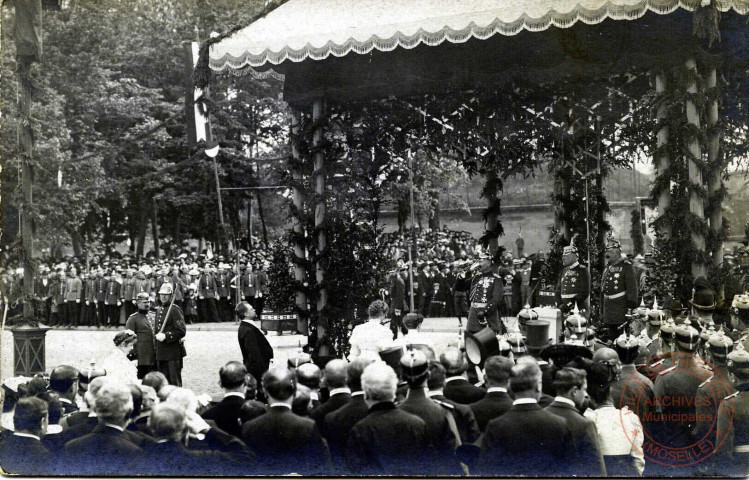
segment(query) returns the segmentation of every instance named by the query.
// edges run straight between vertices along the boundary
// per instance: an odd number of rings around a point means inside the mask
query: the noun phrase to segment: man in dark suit
[[[270,362],[274,355],[273,350],[267,339],[263,334],[252,322],[256,317],[255,309],[246,301],[242,301],[237,306],[235,312],[240,322],[238,333],[238,338],[244,364],[248,371],[255,379],[259,383],[263,375],[268,369]]]
[[[405,313],[408,309],[407,300],[406,283],[404,278],[406,269],[402,265],[391,275],[390,298],[390,307],[388,312],[390,319],[390,328],[393,333],[393,338],[396,338],[399,329],[402,329],[402,319]]]
[[[328,389],[329,397],[327,401],[311,411],[310,416],[317,424],[322,432],[324,420],[327,414],[333,412],[347,403],[351,397],[351,391],[347,384],[347,370],[348,362],[341,359],[333,359],[326,364],[324,372],[324,382]]]
[[[320,400],[320,391],[322,379],[322,371],[318,366],[310,361],[298,366],[295,371],[297,383],[308,388],[311,401],[311,409],[314,409],[318,407],[322,404]]]
[[[457,348],[449,347],[440,357],[440,361],[445,368],[447,377],[444,392],[445,397],[460,404],[469,404],[474,403],[482,399],[486,395],[486,391],[469,383],[465,375],[468,365],[462,352]]]
[[[79,374],[78,370],[71,366],[65,365],[61,365],[54,368],[50,374],[49,388],[58,394],[61,403],[63,407],[63,414],[66,415],[78,411],[79,409],[76,403],[76,397],[78,393],[78,378]]]
[[[446,375],[446,371],[442,364],[435,361],[429,362],[429,377],[427,381],[427,386],[429,390],[427,396],[441,405],[446,404],[453,406],[452,412],[460,437],[462,443],[472,443],[476,441],[481,433],[475,416],[470,406],[460,404],[446,398],[443,393]]]
[[[494,356],[487,359],[484,366],[484,375],[487,387],[488,387],[486,396],[481,400],[470,405],[475,417],[481,432],[485,432],[488,422],[504,414],[512,408],[513,400],[509,395],[507,390],[512,368],[514,364],[509,358],[502,356]]]
[[[221,367],[219,373],[221,386],[224,390],[224,397],[222,401],[212,407],[202,414],[202,417],[207,420],[214,420],[217,427],[234,436],[241,437],[241,426],[239,422],[239,411],[245,400],[245,393],[246,385],[245,378],[247,374],[247,370],[241,362],[231,361]]]
[[[554,381],[554,386],[557,395],[552,404],[548,406],[544,410],[565,419],[566,423],[572,434],[576,449],[576,457],[574,461],[574,474],[578,476],[606,476],[606,470],[604,460],[600,449],[598,435],[594,421],[583,416],[579,411],[586,397],[586,371],[572,368],[563,368],[556,373]]]
[[[15,431],[10,435],[5,435],[0,443],[0,467],[6,473],[21,475],[51,475],[49,467],[50,453],[42,444],[41,439],[46,433],[48,418],[48,408],[47,403],[37,397],[26,397],[19,400],[16,405],[13,418]]]
[[[56,473],[67,475],[84,475],[101,476],[120,475],[125,472],[135,456],[139,455],[142,451],[140,447],[132,442],[125,429],[133,408],[133,402],[129,387],[115,382],[105,382],[99,391],[95,403],[95,409],[99,424],[88,434],[64,444],[64,459]]]
[[[556,475],[569,475],[569,454],[570,446],[574,449],[572,436],[563,419],[542,409],[538,404],[538,399],[541,393],[541,371],[534,359],[524,356],[513,369],[509,387],[515,398],[512,408],[505,414],[489,422],[482,444],[476,471],[478,475],[493,476],[499,474],[511,476],[541,476],[548,471],[549,466],[553,466]]]
[[[296,381],[293,373],[283,366],[276,366],[264,374],[262,382],[270,407],[269,412],[243,425],[242,430],[242,438],[251,450],[256,453],[260,461],[259,472],[265,475],[282,475],[292,473],[304,475],[324,475],[330,471],[330,461],[328,449],[314,421],[307,418],[302,418],[292,413],[291,408],[296,388]]]
[[[366,366],[376,361],[371,357],[364,356],[354,359],[347,367],[347,384],[351,392],[348,402],[338,409],[326,415],[321,430],[322,434],[328,442],[334,467],[337,475],[345,473],[345,449],[349,433],[353,427],[369,413],[369,408],[364,399],[364,394],[361,384],[361,376]]]
[[[173,293],[172,283],[164,283],[159,290],[159,298],[162,304],[157,308],[155,321],[156,359],[157,369],[165,375],[171,385],[182,386],[181,372],[182,368],[182,359],[185,355],[185,350],[182,342],[186,334],[183,311],[176,305],[170,305]]]
[[[143,379],[147,374],[156,369],[156,362],[155,351],[156,347],[154,318],[149,311],[150,307],[150,296],[145,292],[140,292],[135,295],[135,300],[137,311],[127,318],[125,328],[131,330],[137,334],[137,341],[135,348],[137,355],[137,374],[139,379]]]
[[[426,423],[418,417],[396,407],[394,403],[398,380],[392,368],[383,362],[375,362],[365,367],[361,380],[366,402],[370,410],[369,414],[355,425],[349,435],[346,450],[346,462],[349,472],[354,475],[372,476],[377,475],[429,475],[432,467],[430,461],[432,457],[425,454],[429,445]]]
[[[134,459],[133,466],[134,473],[142,475],[171,476],[206,476],[219,474],[224,475],[256,475],[256,460],[246,446],[236,441],[231,452],[206,449],[197,450],[185,448],[184,442],[188,434],[198,434],[198,431],[211,431],[208,425],[196,415],[191,415],[175,404],[168,401],[154,407],[148,422],[149,428],[156,442],[139,457]]]
[[[420,418],[427,424],[427,440],[430,447],[427,452],[433,455],[429,474],[440,475],[457,475],[461,473],[460,467],[454,455],[454,451],[460,443],[460,436],[452,414],[454,406],[431,399],[426,395],[426,383],[429,376],[429,365],[425,354],[418,350],[410,350],[405,353],[399,362],[403,376],[408,384],[408,391],[406,399],[397,407]]]

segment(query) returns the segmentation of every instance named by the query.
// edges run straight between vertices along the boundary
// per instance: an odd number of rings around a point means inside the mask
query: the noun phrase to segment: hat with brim
[[[380,358],[397,372],[399,370],[400,360],[403,356],[404,352],[404,348],[401,346],[391,347],[380,352],[379,353]]]
[[[549,337],[550,322],[546,320],[530,320],[526,325],[526,336],[527,338],[526,343],[529,350],[539,350],[547,346],[551,341]]]
[[[690,302],[695,308],[703,310],[712,310],[716,307],[715,292],[705,277],[701,276],[694,279],[692,297]]]
[[[484,363],[490,356],[500,354],[499,341],[495,332],[490,327],[486,327],[478,332],[473,333],[469,332],[465,332],[465,348],[467,360],[473,365],[477,365],[482,368]]]
[[[563,367],[576,358],[579,357],[590,359],[592,358],[593,354],[589,349],[581,345],[567,344],[552,344],[544,347],[539,353],[540,358],[547,361],[551,360],[557,367]]]

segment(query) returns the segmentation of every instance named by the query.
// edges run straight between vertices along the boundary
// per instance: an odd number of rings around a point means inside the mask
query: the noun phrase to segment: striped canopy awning
[[[542,31],[551,27],[568,28],[580,22],[591,25],[608,20],[636,20],[650,12],[669,14],[680,8],[691,11],[712,2],[721,11],[734,10],[740,14],[749,13],[749,0],[289,0],[262,18],[211,46],[209,64],[213,71],[251,67],[270,67],[287,62],[301,62],[307,59],[323,60],[331,56],[343,57],[351,53],[364,54],[374,50],[385,52],[399,48],[412,49],[420,45],[438,45],[446,42],[458,44],[474,39],[484,40],[496,35],[512,36],[524,31]]]

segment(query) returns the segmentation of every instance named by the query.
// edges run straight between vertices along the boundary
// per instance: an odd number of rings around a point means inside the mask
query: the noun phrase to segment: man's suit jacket
[[[272,406],[268,413],[244,424],[242,428],[242,438],[250,449],[257,455],[260,462],[259,472],[264,475],[280,475],[294,473],[305,475],[324,475],[330,471],[330,460],[327,446],[313,420],[300,417],[292,413],[290,409],[283,406]]]
[[[566,423],[572,434],[577,451],[577,458],[575,462],[574,473],[579,476],[606,476],[605,464],[603,458],[600,448],[597,430],[594,422],[581,414],[574,406],[561,402],[555,400],[552,404],[544,409],[546,411],[565,419]]]
[[[382,402],[373,406],[368,415],[354,426],[349,435],[346,450],[346,462],[348,471],[354,475],[372,476],[377,475],[430,475],[432,467],[432,455],[425,455],[429,446],[426,423],[418,417],[398,408],[391,402]]]
[[[564,420],[551,413],[545,411],[536,403],[514,405],[507,413],[489,422],[483,440],[477,466],[476,474],[490,476],[499,474],[511,476],[540,476],[548,472],[549,465],[553,465],[555,474],[569,475],[569,462],[574,456],[574,444],[571,433]]]
[[[72,402],[67,399],[64,399],[60,398],[60,402],[63,409],[63,415],[67,415],[79,411],[79,408],[75,402]]]
[[[357,423],[368,415],[369,409],[365,401],[363,395],[352,395],[347,403],[338,409],[326,415],[323,422],[323,426],[320,431],[327,441],[329,446],[332,460],[337,474],[345,471],[345,450],[349,434],[351,430]]]
[[[142,449],[132,442],[128,434],[109,426],[97,425],[92,432],[82,437],[66,443],[64,449],[64,460],[57,473],[65,475],[83,475],[102,476],[121,475],[128,470],[134,458],[142,453]]]
[[[134,332],[137,336],[137,342],[134,349],[137,351],[138,365],[156,365],[155,353],[156,345],[154,326],[147,316],[137,311],[127,319],[125,327]]]
[[[494,391],[487,394],[483,399],[471,404],[470,406],[476,418],[477,423],[481,432],[485,432],[489,421],[501,416],[511,409],[513,401],[507,392]]]
[[[0,442],[0,466],[4,472],[19,475],[40,475],[47,476],[51,474],[49,461],[50,459],[50,453],[46,447],[37,439],[12,434],[4,436],[2,442]]]
[[[241,425],[239,419],[239,412],[241,407],[246,400],[242,397],[234,395],[225,396],[223,400],[210,408],[201,415],[204,419],[214,420],[218,428],[234,436],[241,437]]]
[[[457,379],[446,382],[443,393],[446,398],[461,404],[468,405],[476,402],[482,399],[486,394],[486,390],[471,384],[467,379]]]
[[[474,443],[479,437],[481,432],[475,416],[472,409],[469,405],[463,405],[448,399],[443,395],[431,395],[432,399],[452,405],[454,408],[453,414],[458,430],[460,434],[462,443]]]
[[[243,362],[249,373],[260,383],[262,376],[269,368],[270,361],[274,356],[273,349],[265,336],[260,330],[251,323],[246,321],[241,321],[238,331],[238,339],[243,358]]]
[[[255,458],[244,445],[232,454],[215,450],[205,449],[197,450],[186,448],[183,444],[176,441],[167,441],[153,445],[133,460],[130,472],[141,475],[158,476],[200,476],[223,475],[233,476],[246,475],[257,475],[257,463]]]
[[[332,396],[324,403],[313,409],[310,413],[310,417],[317,423],[318,427],[322,432],[324,421],[326,415],[344,406],[350,400],[351,396],[349,392],[340,392]]]

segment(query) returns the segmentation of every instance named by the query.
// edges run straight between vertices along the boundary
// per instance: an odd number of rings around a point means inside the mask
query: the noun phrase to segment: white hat
[[[159,295],[164,294],[165,294],[169,295],[173,293],[173,288],[171,283],[163,283],[160,288],[158,292]]]
[[[193,268],[187,273],[190,275],[195,276],[199,275],[199,271],[197,269]]]
[[[149,265],[145,265],[139,270],[142,272],[146,275],[150,275],[152,273],[152,269]]]

